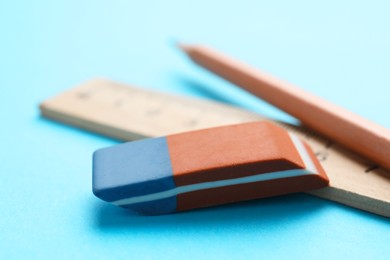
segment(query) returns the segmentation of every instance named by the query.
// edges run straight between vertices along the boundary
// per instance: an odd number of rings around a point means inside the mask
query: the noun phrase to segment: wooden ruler
[[[224,125],[266,119],[260,115],[234,107],[215,102],[192,98],[170,95],[128,86],[103,79],[97,79],[84,84],[43,102],[40,107],[43,116],[108,136],[122,140],[128,141],[147,137],[160,136],[186,131]],[[337,144],[308,129],[276,122],[290,131],[294,132],[309,143],[320,160],[330,179],[330,187],[309,192],[307,193],[384,216],[390,217],[390,173],[378,167],[369,161],[349,151]]]

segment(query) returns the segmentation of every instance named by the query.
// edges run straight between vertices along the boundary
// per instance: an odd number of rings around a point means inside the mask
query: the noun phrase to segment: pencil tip
[[[177,41],[176,43],[176,47],[180,49],[185,52],[188,52],[189,48],[189,46],[180,42]]]
[[[170,39],[169,40],[169,45],[172,47],[177,48],[185,52],[188,52],[189,48],[189,45],[184,44],[177,40],[178,39],[172,38]]]

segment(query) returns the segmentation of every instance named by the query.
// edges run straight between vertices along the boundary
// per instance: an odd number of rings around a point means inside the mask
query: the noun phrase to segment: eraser
[[[326,187],[329,183],[328,178],[309,146],[297,137],[278,126],[266,121],[261,121],[206,129],[172,135],[164,137],[153,138],[130,142],[98,150],[93,155],[93,191],[96,196],[105,201],[146,214],[164,214],[197,208],[304,191]]]

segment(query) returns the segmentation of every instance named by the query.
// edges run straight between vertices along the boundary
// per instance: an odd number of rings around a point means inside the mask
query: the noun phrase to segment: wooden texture
[[[280,80],[214,50],[204,46],[199,46],[183,45],[181,47],[189,56],[195,62],[222,77],[259,97],[283,110],[289,114],[301,120],[304,124],[330,138],[386,168],[390,171],[390,130],[389,130],[355,114],[322,99],[286,82]]]
[[[209,127],[259,120],[265,120],[262,116],[237,108],[214,102],[185,97],[174,96],[127,86],[106,80],[93,80],[61,94],[42,103],[40,107],[43,116],[108,136],[123,140],[132,140],[152,136],[163,136],[175,133]],[[308,129],[279,123],[289,131],[296,133],[310,145],[321,162],[330,179],[330,187],[309,192],[311,194],[357,208],[388,217],[390,217],[390,173],[366,159],[327,139]]]

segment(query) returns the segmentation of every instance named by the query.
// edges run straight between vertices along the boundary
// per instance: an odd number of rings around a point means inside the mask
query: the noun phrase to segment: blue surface
[[[100,149],[94,152],[93,159],[93,191],[96,196],[106,201],[111,202],[134,197],[151,194],[173,189],[176,188],[173,177],[173,173],[167,141],[165,137],[160,137],[124,143],[111,147]],[[146,203],[139,203],[132,205],[126,205],[126,207],[145,214],[164,214],[176,211],[176,197],[171,197],[165,199],[157,200]]]
[[[99,76],[170,92],[203,97],[241,106],[275,118],[293,121],[290,117],[199,68],[183,57],[171,44],[175,40],[206,43],[349,109],[389,128],[390,43],[388,1],[229,1],[84,1],[0,1],[0,8],[0,86],[1,90],[0,165],[0,259],[38,258],[43,259],[105,259],[109,258],[144,259],[246,259],[250,258],[327,259],[389,259],[390,220],[303,194],[292,195],[157,217],[141,217],[97,199],[91,192],[92,153],[97,149],[112,145],[115,141],[40,118],[38,108],[39,102],[85,80]]]

